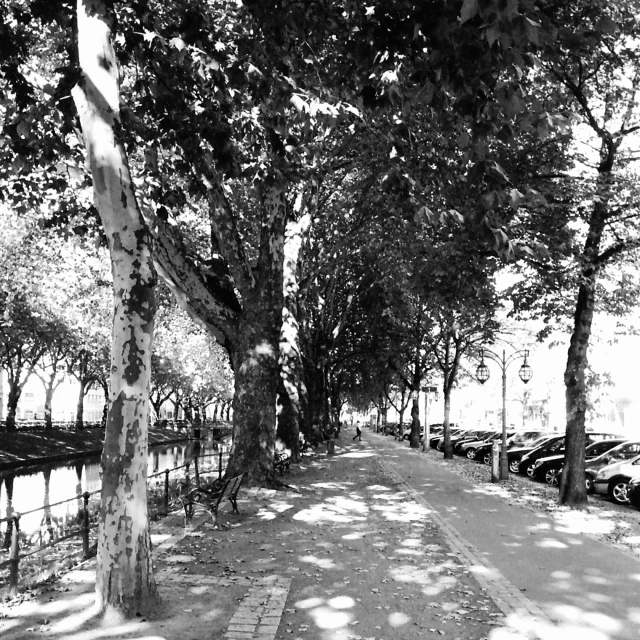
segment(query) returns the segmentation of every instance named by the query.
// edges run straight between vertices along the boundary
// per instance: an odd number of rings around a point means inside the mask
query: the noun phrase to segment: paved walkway
[[[400,474],[414,498],[430,510],[434,519],[468,560],[474,573],[508,617],[511,627],[547,638],[575,638],[581,640],[637,640],[640,636],[640,561],[626,552],[601,543],[566,519],[560,526],[556,520],[536,511],[510,504],[500,494],[499,485],[475,485],[446,468],[439,453],[412,450],[388,437],[367,433],[366,440],[392,470]]]
[[[130,639],[187,640],[419,640],[438,637],[455,640],[625,640],[640,638],[640,606],[637,601],[640,578],[640,562],[623,552],[603,546],[588,535],[531,510],[510,504],[499,495],[499,485],[475,485],[449,470],[439,454],[411,451],[406,444],[364,431],[363,442],[352,442],[347,432],[337,444],[335,457],[320,453],[306,460],[285,479],[295,488],[284,492],[246,489],[241,492],[240,515],[223,514],[224,530],[213,530],[207,515],[197,515],[193,527],[186,530],[179,512],[155,526],[153,535],[157,582],[165,607],[160,619],[122,622],[105,628],[91,613],[94,568],[90,563],[41,590],[23,604],[0,613],[0,636],[12,640],[39,637],[60,640]]]

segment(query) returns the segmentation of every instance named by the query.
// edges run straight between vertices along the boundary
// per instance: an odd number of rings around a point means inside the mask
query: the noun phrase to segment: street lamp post
[[[476,378],[482,385],[489,379],[490,375],[489,369],[485,363],[485,357],[495,362],[500,366],[502,375],[502,437],[500,455],[500,480],[506,480],[509,476],[507,448],[507,428],[506,405],[506,388],[507,380],[506,375],[508,366],[520,356],[523,356],[523,363],[519,370],[519,376],[523,383],[527,384],[531,379],[533,374],[531,368],[528,364],[528,360],[529,350],[524,350],[516,351],[508,357],[503,349],[501,358],[499,355],[488,349],[483,348],[481,351],[481,361],[476,371]]]

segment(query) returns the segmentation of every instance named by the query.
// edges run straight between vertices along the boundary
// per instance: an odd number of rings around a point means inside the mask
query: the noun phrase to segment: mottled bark
[[[54,367],[52,371],[48,375],[36,373],[37,377],[41,380],[45,391],[44,416],[45,422],[45,430],[52,430],[52,402],[55,391],[61,382],[61,380],[56,381],[57,373],[57,367]]]
[[[78,0],[78,44],[81,79],[73,94],[80,118],[93,182],[94,202],[100,215],[109,244],[113,279],[114,301],[110,378],[110,401],[101,463],[102,485],[98,540],[96,590],[98,608],[105,612],[113,611],[126,617],[150,614],[159,600],[153,575],[147,506],[146,483],[148,443],[149,385],[155,303],[154,290],[156,279],[152,261],[150,237],[136,200],[121,135],[119,78],[116,57],[111,43],[112,3],[102,0]]]
[[[277,409],[277,428],[276,433],[277,437],[291,452],[292,459],[297,462],[299,458],[299,413],[297,410],[297,405],[292,401],[291,394],[287,392],[283,378],[282,371],[278,381],[279,387]]]
[[[17,412],[17,408],[21,394],[22,386],[14,383],[9,379],[9,390],[7,398],[7,408],[6,429],[8,432],[12,432],[16,431],[16,424],[15,424]]]
[[[443,448],[444,452],[444,459],[453,459],[453,454],[451,438],[450,419],[451,397],[451,386],[446,383],[443,385],[444,407],[444,417],[443,422],[444,440],[444,444]]]
[[[52,401],[54,392],[54,388],[52,386],[48,386],[45,391],[45,407],[44,405],[45,430],[49,431],[53,429],[52,420]]]
[[[587,237],[582,255],[582,276],[577,299],[573,331],[568,352],[567,363],[564,376],[566,407],[566,442],[565,459],[559,495],[559,504],[579,506],[587,502],[585,482],[585,420],[587,405],[586,372],[588,351],[593,319],[598,268],[598,257],[607,215],[607,197],[608,189],[603,184],[600,192],[601,200],[595,205],[592,213]]]
[[[412,400],[411,415],[411,423],[410,444],[410,448],[416,449],[420,447],[420,443],[419,439],[420,433],[419,408],[419,401],[418,396]]]
[[[302,366],[300,348],[299,323],[297,316],[297,301],[299,288],[298,277],[298,261],[302,240],[302,235],[308,225],[308,216],[299,221],[286,223],[283,272],[283,299],[282,326],[280,338],[280,380],[278,426],[278,436],[291,449],[294,462],[299,459],[300,401],[301,372]]]
[[[10,471],[4,478],[6,503],[5,506],[5,517],[10,519],[14,512],[12,502],[13,498],[14,476]],[[2,549],[10,549],[13,530],[13,519],[6,520],[6,527],[5,534],[2,545]]]
[[[284,190],[269,187],[263,196],[263,220],[260,243],[260,254],[255,273],[255,287],[243,296],[243,312],[238,322],[231,358],[232,367],[235,375],[235,392],[233,404],[234,441],[226,475],[234,475],[240,472],[247,472],[250,482],[261,484],[268,483],[273,474],[273,464],[276,422],[276,408],[279,368],[279,345],[282,322],[284,241],[286,218],[286,204]]]
[[[81,380],[77,399],[76,410],[75,429],[80,430],[84,428],[84,401],[86,390],[85,384]]]

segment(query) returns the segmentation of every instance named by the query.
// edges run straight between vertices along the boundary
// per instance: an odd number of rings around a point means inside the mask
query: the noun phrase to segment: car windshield
[[[622,444],[619,440],[604,440],[602,441],[596,442],[586,447],[585,452],[586,457],[594,457],[616,449]]]
[[[526,442],[515,446],[520,446],[529,449],[533,450],[541,446],[546,442],[550,440],[553,437],[548,435],[539,438],[531,442]]]
[[[600,462],[611,461],[611,462],[623,460],[628,460],[640,454],[640,442],[636,441],[632,441],[630,442],[625,442],[617,445],[604,452],[601,452],[599,456],[594,461],[598,463]],[[596,443],[600,445],[604,443]]]
[[[535,444],[536,446],[549,438],[550,436],[546,434],[542,435],[538,432],[524,432],[514,436],[512,443],[517,446],[522,446],[531,444]]]

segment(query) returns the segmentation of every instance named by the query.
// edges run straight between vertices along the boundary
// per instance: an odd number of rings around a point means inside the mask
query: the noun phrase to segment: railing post
[[[15,596],[18,592],[19,572],[19,563],[20,559],[19,554],[19,523],[20,515],[16,513],[13,517],[13,524],[10,553],[10,559],[9,592],[11,596]]]
[[[83,554],[83,559],[88,559],[90,555],[89,548],[89,509],[88,505],[90,496],[90,492],[85,492],[83,495],[83,521],[82,532]]]
[[[222,448],[221,446],[219,451],[219,455],[218,474],[220,480],[222,476],[222,463],[223,453]]]
[[[164,509],[165,515],[169,513],[169,469],[165,470],[164,494]]]

